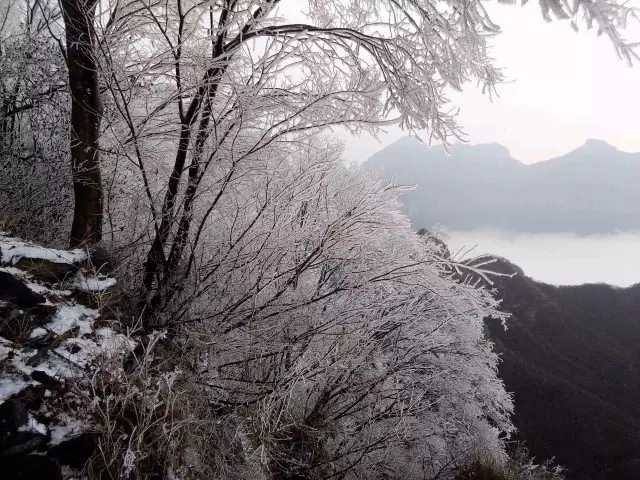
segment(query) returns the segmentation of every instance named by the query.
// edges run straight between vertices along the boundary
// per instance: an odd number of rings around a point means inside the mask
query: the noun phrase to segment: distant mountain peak
[[[584,144],[565,154],[547,161],[539,162],[539,165],[550,164],[557,163],[555,164],[588,165],[596,165],[611,166],[620,162],[624,164],[632,160],[636,160],[640,159],[640,155],[623,152],[614,146],[603,140],[590,138],[585,140]]]
[[[592,150],[600,152],[601,151],[607,151],[616,150],[618,149],[607,142],[599,139],[590,138],[585,140],[584,144],[581,148]]]
[[[474,144],[458,142],[450,146],[449,155],[442,144],[430,146],[411,136],[405,136],[387,146],[368,159],[368,165],[386,170],[394,171],[407,182],[411,182],[413,178],[418,171],[422,172],[432,167],[434,162],[440,165],[448,165],[452,168],[462,165],[476,170],[481,169],[488,171],[504,168],[524,168],[523,164],[511,156],[508,149],[499,143],[490,143]],[[398,170],[405,170],[408,175],[404,176]]]
[[[414,145],[425,144],[422,140],[411,135],[405,135],[392,143],[391,145],[404,145],[402,144],[410,145]]]
[[[496,143],[474,145],[462,143],[452,145],[450,155],[446,155],[442,146],[428,147],[414,139],[406,137],[375,154],[368,160],[367,166],[379,169],[384,180],[393,177],[398,184],[416,185],[416,189],[402,196],[406,212],[415,227],[431,227],[436,224],[446,225],[452,230],[466,231],[475,229],[490,228],[531,233],[570,232],[581,234],[607,233],[638,230],[640,223],[640,153],[629,153],[618,150],[602,140],[590,140],[578,148],[561,156],[542,162],[526,165],[511,157],[505,147]]]
[[[616,148],[614,147],[604,140],[592,138],[585,139],[584,146],[596,147],[601,146],[612,148]]]
[[[474,144],[463,142],[458,142],[451,145],[449,151],[452,156],[472,156],[478,158],[512,158],[508,149],[504,146],[496,142]],[[446,148],[441,144],[430,145],[419,138],[413,136],[407,135],[395,141],[380,151],[386,150],[413,149],[421,152],[444,153]]]
[[[457,143],[451,146],[451,154],[461,153],[464,154],[471,154],[477,157],[508,158],[512,158],[508,149],[504,146],[496,142],[491,143],[472,144],[466,143]]]
[[[381,151],[411,150],[420,151],[426,151],[432,147],[425,143],[420,139],[414,136],[406,135],[396,140],[387,146],[380,150]]]

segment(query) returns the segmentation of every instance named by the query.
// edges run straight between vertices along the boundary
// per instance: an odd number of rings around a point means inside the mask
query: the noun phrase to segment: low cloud
[[[598,235],[580,236],[573,234],[527,234],[493,230],[476,230],[464,232],[448,231],[444,235],[452,253],[460,250],[465,251],[472,248],[471,255],[488,253],[504,257],[522,268],[527,275],[537,280],[556,285],[575,285],[587,283],[604,283],[624,287],[640,282],[640,232],[609,235]]]

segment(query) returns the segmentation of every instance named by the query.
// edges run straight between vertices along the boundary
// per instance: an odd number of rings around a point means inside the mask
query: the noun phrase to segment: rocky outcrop
[[[114,279],[99,276],[92,272],[89,256],[81,250],[65,251],[48,249],[0,234],[0,461],[3,479],[44,479],[69,478],[81,470],[94,449],[94,427],[89,413],[83,410],[82,403],[90,403],[90,381],[100,362],[105,356],[130,352],[134,346],[132,341],[117,332],[117,323],[112,320],[118,311],[117,285]]]

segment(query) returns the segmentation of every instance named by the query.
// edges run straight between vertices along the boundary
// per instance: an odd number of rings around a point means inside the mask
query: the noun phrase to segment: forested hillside
[[[529,278],[517,267],[502,259],[495,267],[504,272],[519,272],[515,277],[498,277],[496,283],[505,310],[513,314],[505,331],[495,319],[488,321],[489,330],[502,359],[498,371],[508,391],[514,392],[515,415],[514,422],[519,431],[517,437],[526,441],[533,454],[540,458],[555,456],[557,461],[568,468],[567,478],[579,480],[622,480],[640,478],[640,351],[640,284],[624,289],[600,284],[558,287],[536,282]]]

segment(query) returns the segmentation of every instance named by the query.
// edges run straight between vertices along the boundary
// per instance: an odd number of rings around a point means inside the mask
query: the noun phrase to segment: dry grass
[[[458,471],[455,480],[564,480],[561,467],[553,466],[549,461],[537,466],[529,456],[528,451],[520,445],[512,454],[510,459],[504,464],[493,459],[482,455],[477,455],[472,459],[470,463]]]
[[[85,469],[88,479],[117,479],[166,478],[167,472],[172,466],[176,449],[180,444],[181,421],[177,415],[180,393],[176,388],[179,371],[163,371],[158,365],[155,355],[161,335],[153,335],[140,351],[126,359],[121,356],[104,356],[91,382],[91,394],[92,400],[91,413],[97,424],[97,443],[95,452]]]

